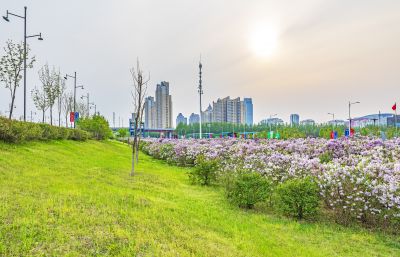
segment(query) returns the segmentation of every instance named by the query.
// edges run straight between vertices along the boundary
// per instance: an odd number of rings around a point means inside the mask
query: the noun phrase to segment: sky
[[[301,120],[311,118],[322,123],[332,118],[327,113],[335,113],[336,118],[348,119],[348,101],[361,101],[352,107],[352,117],[381,112],[390,112],[394,102],[400,102],[400,1],[396,0],[274,0],[204,0],[200,1],[188,0],[63,0],[0,0],[0,14],[4,16],[7,10],[17,14],[23,14],[23,7],[28,6],[28,34],[42,33],[44,41],[29,38],[29,44],[37,61],[27,74],[28,101],[26,110],[36,112],[34,119],[39,121],[40,115],[34,106],[29,93],[35,86],[39,86],[38,71],[45,63],[60,69],[63,74],[77,72],[78,85],[84,85],[84,90],[78,89],[78,96],[88,93],[101,113],[112,123],[112,112],[116,113],[116,126],[120,116],[125,127],[133,107],[131,95],[132,81],[129,70],[139,61],[145,73],[150,75],[148,94],[154,96],[157,83],[168,80],[172,97],[174,122],[177,114],[181,112],[186,116],[199,112],[198,87],[198,63],[201,54],[203,66],[203,109],[214,100],[228,96],[235,97],[252,97],[254,106],[254,121],[258,122],[274,113],[288,123],[290,113],[298,113]],[[23,41],[23,20],[12,17],[10,23],[0,20],[0,55],[4,54],[3,48],[7,40]],[[0,84],[0,112],[5,115],[10,101],[9,92]],[[16,98],[16,118],[23,114],[23,85],[22,80]],[[68,80],[67,85],[70,91],[73,87],[73,80]]]

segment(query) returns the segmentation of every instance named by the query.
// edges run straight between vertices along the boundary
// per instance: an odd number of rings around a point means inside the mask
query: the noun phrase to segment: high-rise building
[[[187,125],[187,118],[182,115],[184,114],[180,113],[179,113],[176,119],[176,126],[177,126],[182,123],[182,124]]]
[[[144,112],[145,118],[144,116],[145,122],[144,120],[145,124],[144,123],[145,128],[155,128],[156,126],[156,108],[154,98],[150,96],[145,98],[145,102],[144,107],[145,107]]]
[[[200,115],[198,114],[192,113],[189,118],[189,124],[195,124],[200,122]]]
[[[171,128],[173,127],[172,120],[172,99],[170,94],[169,93],[169,83],[164,81],[161,82],[161,83],[157,85],[156,92],[155,102],[156,110],[156,124],[157,128]]]
[[[290,125],[293,126],[298,126],[300,121],[299,116],[298,114],[291,114],[290,117]]]
[[[213,105],[212,122],[225,122],[225,112],[223,100],[218,98],[216,102],[213,102]]]
[[[247,125],[253,125],[253,107],[252,98],[245,98],[243,99],[242,110],[242,122],[240,123],[244,123]]]
[[[150,96],[145,98],[144,108],[145,122],[145,128],[173,128],[172,119],[172,99],[169,93],[169,83],[164,81],[157,85],[155,98]]]
[[[245,98],[242,102],[238,96],[238,98],[232,99],[228,96],[227,98],[219,99],[215,102],[213,102],[212,113],[211,117],[213,122],[225,122],[239,124],[244,124],[253,125],[253,106],[251,98]]]
[[[210,104],[207,109],[201,114],[202,122],[207,123],[211,123],[212,121],[213,110]]]

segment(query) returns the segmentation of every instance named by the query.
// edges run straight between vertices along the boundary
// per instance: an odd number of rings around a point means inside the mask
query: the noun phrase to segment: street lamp
[[[17,15],[8,11],[7,9],[6,16],[3,16],[3,19],[8,22],[10,22],[9,15],[12,16],[14,16],[20,18],[24,20],[24,121],[26,121],[26,69],[27,49],[27,44],[26,42],[28,38],[32,38],[37,37],[41,42],[43,39],[41,33],[34,35],[27,36],[27,8],[25,5],[24,10],[24,16]]]
[[[277,116],[277,114],[273,114],[271,115],[270,116],[269,123],[270,131],[271,133],[271,122],[273,121],[271,121],[273,117]]]
[[[89,94],[88,92],[86,96],[81,96],[82,101],[85,97],[87,100],[87,108],[88,114],[87,112],[87,117],[90,117],[90,112],[89,103],[90,105],[89,100]]]
[[[77,78],[77,74],[78,73],[74,72],[74,76],[73,76],[66,74],[64,78],[66,80],[69,78],[67,77],[74,78],[74,106],[73,104],[74,110],[74,116],[76,112],[76,89],[79,88],[83,89],[85,88],[81,85],[82,86],[77,86],[76,84]],[[76,123],[74,120],[74,128],[76,127]]]
[[[90,109],[92,109],[94,105],[94,111],[95,109],[94,116],[98,115],[97,114],[96,112],[98,111],[96,110],[97,108],[96,104],[92,103],[90,103],[88,104],[93,106],[90,106]],[[121,121],[118,122],[120,122],[119,127],[121,127]]]
[[[334,113],[328,113],[328,115],[332,115],[332,126],[333,128],[335,124],[336,126],[335,115]]]
[[[358,102],[350,102],[349,100],[349,106],[348,104],[349,108],[349,137],[351,134],[351,105],[357,104],[361,103],[357,101]]]
[[[38,113],[31,111],[31,114],[30,121],[33,122],[33,115],[36,115]]]

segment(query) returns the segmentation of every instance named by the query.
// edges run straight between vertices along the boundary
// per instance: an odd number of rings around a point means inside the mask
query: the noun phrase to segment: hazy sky
[[[37,70],[47,62],[61,69],[62,73],[78,72],[78,83],[86,86],[84,91],[78,91],[79,96],[88,92],[100,111],[111,121],[113,111],[124,119],[125,126],[132,108],[130,92],[131,80],[129,70],[139,58],[144,70],[152,73],[148,93],[154,96],[156,84],[163,80],[169,81],[173,102],[174,121],[180,111],[186,116],[198,111],[198,61],[201,53],[203,62],[204,108],[219,97],[253,97],[255,122],[275,113],[288,122],[290,113],[300,113],[300,119],[312,118],[322,122],[329,119],[328,112],[334,112],[338,118],[347,118],[347,104],[349,100],[362,102],[351,110],[354,116],[391,111],[392,104],[400,99],[400,0],[274,0],[253,0],[249,1],[221,0],[116,0],[112,1],[100,0],[0,0],[0,14],[5,16],[6,10],[22,15],[24,5],[28,6],[28,34],[42,33],[45,41],[29,40],[32,50],[37,58],[35,68],[28,71],[28,92],[39,83]],[[23,21],[11,16],[11,23],[0,20],[0,39],[1,53],[7,39],[23,40]],[[4,115],[9,103],[9,92],[1,84],[0,91],[0,110]],[[16,97],[17,117],[23,113],[22,81]],[[28,111],[35,109],[29,96]],[[67,85],[72,91],[73,81],[69,80]]]

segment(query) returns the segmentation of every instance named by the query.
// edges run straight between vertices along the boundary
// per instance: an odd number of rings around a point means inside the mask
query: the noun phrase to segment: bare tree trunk
[[[129,175],[133,176],[135,172],[135,158],[137,151],[137,146],[136,148],[137,140],[137,117],[135,118],[134,135],[134,140],[132,146],[132,167],[131,174]]]
[[[50,107],[50,125],[53,125],[52,120],[52,113],[53,115],[52,111],[52,107]]]
[[[42,123],[45,123],[45,111],[43,108],[42,113]]]
[[[15,86],[13,91],[12,98],[10,109],[9,118],[10,119],[12,118],[13,108],[14,110],[14,106],[15,96],[16,88]]]

